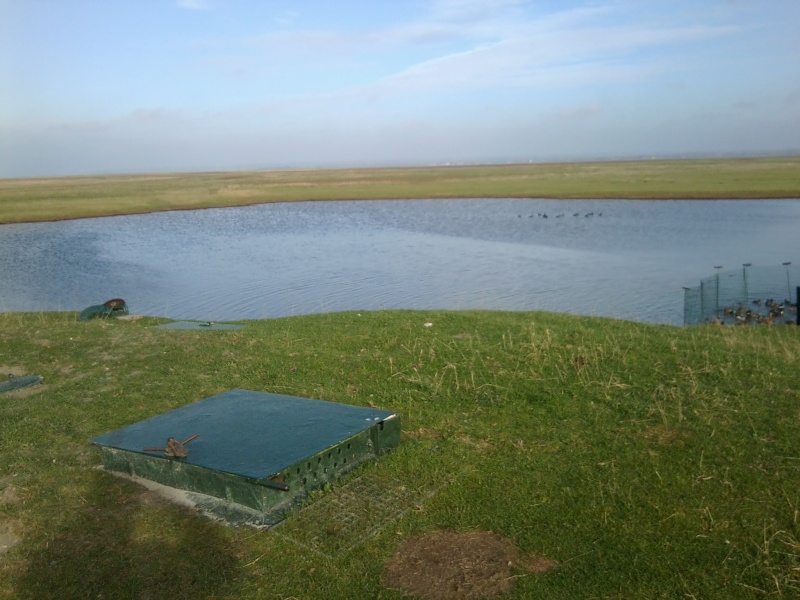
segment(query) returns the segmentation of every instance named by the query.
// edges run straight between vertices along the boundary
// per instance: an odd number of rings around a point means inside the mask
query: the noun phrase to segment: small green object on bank
[[[43,377],[39,376],[23,376],[19,377],[9,377],[7,380],[0,382],[0,393],[13,391],[35,385],[43,381]]]
[[[115,298],[105,302],[102,304],[89,306],[80,313],[78,319],[80,321],[85,321],[97,318],[104,318],[128,315],[129,311],[125,300],[120,298]]]

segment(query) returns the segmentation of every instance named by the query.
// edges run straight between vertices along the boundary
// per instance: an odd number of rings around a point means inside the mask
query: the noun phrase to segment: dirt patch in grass
[[[441,531],[426,535],[411,538],[402,542],[397,552],[384,566],[383,585],[389,588],[399,589],[410,595],[433,600],[487,598],[509,591],[513,586],[516,578],[514,572],[522,570],[531,573],[545,573],[557,567],[556,562],[542,556],[523,556],[511,540],[490,532],[468,532]]]
[[[21,525],[19,521],[0,517],[0,557],[22,541],[20,533],[22,529]],[[21,499],[19,494],[11,482],[12,477],[0,477],[0,508],[7,506],[16,505],[20,503]]]
[[[26,374],[25,370],[21,367],[12,366],[6,365],[0,365],[0,379],[7,377],[15,377],[22,376]]]
[[[0,477],[0,507],[7,505],[13,505],[19,503],[19,495],[11,482],[11,477]]]
[[[23,540],[21,538],[18,534],[18,531],[22,528],[14,521],[0,521],[0,557]]]
[[[443,439],[444,435],[440,431],[425,427],[420,427],[415,430],[403,431],[402,434],[404,438],[411,439],[421,439],[436,440]]]
[[[646,430],[641,435],[647,440],[662,446],[681,445],[687,440],[687,435],[677,430],[666,425],[657,425]]]
[[[47,385],[42,383],[4,393],[3,395],[7,397],[16,398],[23,398],[39,394],[49,389]]]

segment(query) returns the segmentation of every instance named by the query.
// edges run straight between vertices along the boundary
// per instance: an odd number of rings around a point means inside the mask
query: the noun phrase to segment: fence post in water
[[[716,271],[716,281],[715,302],[715,314],[719,315],[719,271],[722,267],[722,265],[717,266],[713,266]]]
[[[786,267],[787,285],[787,292],[789,296],[790,299],[791,296],[791,291],[790,278],[789,267],[792,263],[789,261],[781,263]]]
[[[799,325],[800,327],[800,287],[799,285],[796,289],[796,304],[795,302],[797,319],[796,323],[798,327]]]
[[[743,304],[747,305],[749,302],[749,294],[747,280],[747,268],[753,264],[751,263],[743,263],[743,272],[744,294],[744,300]]]
[[[689,293],[691,290],[691,288],[683,286],[684,294],[684,326],[692,324],[691,320],[691,316],[689,302]]]
[[[700,317],[699,322],[702,322],[706,317],[705,313],[704,298],[704,283],[705,282],[701,281],[700,288]]]

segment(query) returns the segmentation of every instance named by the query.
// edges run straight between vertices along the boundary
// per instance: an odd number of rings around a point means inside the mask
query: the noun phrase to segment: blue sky
[[[796,0],[235,0],[0,0],[0,177],[241,169],[516,162],[710,154],[783,153],[800,149],[800,3]]]

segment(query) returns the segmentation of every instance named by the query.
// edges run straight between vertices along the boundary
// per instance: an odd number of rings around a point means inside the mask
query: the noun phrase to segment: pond
[[[349,310],[412,309],[443,309],[540,310],[612,317],[652,323],[683,324],[683,286],[693,286],[719,266],[800,264],[800,200],[746,200],[681,201],[504,199],[438,199],[422,200],[300,202],[0,226],[0,311],[80,310],[113,297],[124,297],[132,313],[183,319],[223,321]]]

